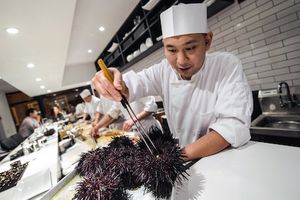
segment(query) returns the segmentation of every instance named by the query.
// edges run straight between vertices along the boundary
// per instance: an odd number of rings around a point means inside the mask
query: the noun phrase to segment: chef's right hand
[[[92,128],[90,133],[92,137],[96,137],[98,134],[98,130],[100,129],[96,126]]]
[[[116,101],[121,101],[122,97],[121,96],[121,92],[127,99],[129,95],[128,89],[125,84],[125,83],[122,79],[122,75],[118,69],[114,68],[108,68],[109,71],[113,80],[113,85],[105,76],[105,75],[102,70],[96,73],[93,79],[92,80],[93,84],[98,92],[100,93],[105,97],[111,100]]]

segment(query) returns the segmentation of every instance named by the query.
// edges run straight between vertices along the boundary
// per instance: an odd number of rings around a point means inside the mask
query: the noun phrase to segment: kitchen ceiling
[[[0,75],[6,82],[30,96],[34,96],[44,94],[49,90],[53,92],[85,85],[92,77],[95,72],[94,62],[119,28],[137,4],[139,0],[73,0],[0,0]],[[18,29],[20,33],[14,35],[8,34],[5,30],[10,27],[14,27]],[[33,63],[35,67],[31,68],[26,67],[28,63]],[[104,27],[104,31],[99,30],[100,25]],[[92,50],[89,54],[88,50]]]

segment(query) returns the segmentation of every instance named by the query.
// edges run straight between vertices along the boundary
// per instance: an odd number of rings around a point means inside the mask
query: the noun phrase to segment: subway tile
[[[290,71],[293,72],[300,72],[300,64],[294,66],[290,66]]]
[[[268,45],[264,46],[260,48],[254,49],[253,52],[254,55],[260,53],[275,49],[282,47],[283,47],[283,44],[281,40],[280,42],[278,42]]]
[[[295,13],[300,10],[300,4],[296,4],[283,10],[277,13],[276,12],[276,17],[277,15],[278,19],[282,19],[281,18],[286,16],[287,15],[292,14],[290,13]]]
[[[241,3],[240,2],[240,7],[243,8],[256,1],[257,0],[249,0],[245,1]]]
[[[274,5],[277,5],[281,3],[287,1],[285,0],[273,0]]]
[[[274,82],[275,83],[267,83],[261,84],[261,89],[265,90],[268,89],[272,89],[277,88],[277,86],[278,84]]]
[[[250,85],[250,87],[252,91],[259,90],[261,89],[261,87],[258,83],[258,85]]]
[[[252,74],[245,76],[247,77],[247,81],[248,80],[258,79],[258,74],[256,73]]]
[[[257,0],[256,3],[258,7],[266,3],[271,2],[273,6],[273,2],[272,1],[268,1],[268,2],[265,0]]]
[[[267,44],[266,43],[265,40],[263,40],[253,43],[251,43],[252,50],[253,49],[255,49],[263,46]]]
[[[231,19],[234,19],[244,14],[245,13],[246,13],[256,8],[256,4],[255,2],[245,7],[234,13],[230,15]]]
[[[289,1],[285,1],[284,3],[279,4],[264,12],[259,14],[260,18],[262,19],[273,14],[285,9],[285,8],[289,7],[293,5],[293,1],[287,0]]]
[[[255,67],[255,63],[254,62],[250,62],[248,63],[242,64],[242,66],[244,70],[248,69],[253,68]]]
[[[283,61],[287,59],[286,54],[282,54],[282,55],[275,56],[273,57],[269,57],[265,59],[260,60],[255,62],[256,66],[261,66],[269,64]]]
[[[221,30],[225,30],[231,27],[235,27],[235,26],[243,21],[243,17],[241,16],[237,18],[233,20],[232,20],[229,22],[221,26]]]
[[[220,38],[216,40],[213,39],[212,42],[212,46],[216,46],[222,43],[223,43],[223,38]]]
[[[281,32],[285,32],[292,29],[299,27],[300,27],[300,20],[296,20],[298,21],[295,21],[285,24],[281,26],[280,25],[280,30]]]
[[[229,46],[226,46],[226,50],[229,51],[233,51],[231,50],[238,49],[240,47],[242,47],[249,44],[249,40],[244,40],[242,41],[241,41]]]
[[[270,37],[266,39],[267,44],[273,43],[278,41],[288,39],[286,38],[291,38],[291,37],[299,34],[300,32],[300,28],[295,28],[297,29],[293,29],[289,31],[283,33],[277,34],[274,36]]]
[[[253,56],[247,58],[243,58],[242,61],[242,63],[253,62],[266,58],[269,56],[267,52],[265,53],[264,53]]]
[[[252,52],[250,51],[248,51],[241,54],[236,55],[241,59],[252,56]]]
[[[269,77],[265,78],[263,78],[257,79],[249,80],[247,81],[251,84],[259,84],[270,83],[274,82],[274,77]]]
[[[300,57],[300,50],[296,51],[295,51],[288,53],[287,54],[287,58],[290,59],[298,57]],[[300,44],[298,44],[299,45],[300,47]]]
[[[223,48],[225,48],[225,47],[230,45],[235,44],[235,40],[233,39],[231,40],[229,40],[220,44],[215,46],[215,49],[219,51]]]
[[[272,22],[277,21],[276,15],[274,14],[272,15],[271,15],[265,18],[261,19],[260,19],[262,23],[263,26],[270,24]]]
[[[260,20],[252,24],[247,26],[246,28],[248,32],[252,30],[262,26],[262,21]]]
[[[278,48],[274,50],[269,51],[269,55],[272,56],[274,56],[290,52],[295,51],[300,49],[300,43],[294,43],[294,44],[287,46],[283,46],[285,47]]]
[[[240,51],[238,52],[243,53],[247,51],[252,50],[252,49],[251,45],[246,45],[237,49]]]
[[[292,81],[293,84],[291,85],[295,86],[299,86],[300,84],[300,79],[295,79],[297,80],[292,80]]]
[[[236,38],[239,43],[241,41],[247,39],[259,34],[262,34],[263,31],[261,27],[257,29],[256,29],[241,35],[240,36]]]
[[[244,70],[244,71],[246,74],[250,74],[266,71],[268,71],[272,69],[271,66],[272,65],[264,65],[266,66],[261,66],[249,69]]]
[[[231,15],[232,14],[238,12],[240,9],[240,4],[238,4],[237,2],[224,9],[215,15],[215,17],[219,18],[217,19],[219,20]]]
[[[292,73],[281,75],[275,76],[275,80],[278,81],[283,81],[288,80],[299,79],[300,77],[300,72],[294,72],[296,73]]]
[[[227,35],[223,37],[224,41],[226,41],[230,39],[235,38],[246,33],[246,29],[244,28],[234,31],[232,34]]]
[[[277,69],[270,70],[272,71],[260,72],[258,75],[259,78],[263,78],[277,75],[285,74],[289,73],[289,68],[287,67],[283,68]]]
[[[221,31],[220,27],[218,28],[217,28],[213,30],[210,30],[214,33],[212,34],[219,34]]]
[[[250,42],[253,43],[257,42],[258,41],[264,39],[266,39],[266,41],[270,40],[270,37],[275,35],[276,36],[280,33],[279,28],[275,28],[275,29],[270,30],[254,37],[250,38]],[[274,43],[275,42],[279,40],[275,40]],[[270,42],[269,43],[269,44],[272,43],[274,42]],[[268,42],[266,43],[268,44]]]
[[[233,28],[230,28],[224,31],[219,32],[221,33],[215,35],[214,38],[217,39],[225,36],[232,33],[233,32]]]
[[[208,19],[208,25],[209,27],[217,23],[218,22],[218,18],[214,16],[209,18]]]
[[[240,23],[240,27],[238,28],[247,27],[249,25],[259,21],[259,16],[257,15],[248,19],[243,22]]]
[[[297,15],[294,13],[285,17],[268,24],[263,26],[263,30],[266,31],[267,31],[274,28],[279,26],[282,25],[286,24],[293,21],[297,20]]]
[[[230,21],[229,15],[228,17],[226,17],[223,19],[219,21],[215,24],[211,26],[210,27],[211,30],[213,30],[220,27],[225,24],[229,23]]]
[[[273,63],[272,62],[272,67],[273,69],[285,67],[290,66],[298,65],[300,62],[300,58],[295,58],[287,60],[281,62]]]
[[[285,46],[299,42],[300,42],[300,33],[299,31],[299,35],[297,35],[293,37],[288,38],[284,40],[283,41],[283,42]]]
[[[273,4],[272,1],[268,1],[268,2],[260,6],[259,6],[255,9],[248,12],[243,15],[245,20],[246,19],[247,19],[251,17],[259,14],[260,13],[264,12],[266,10],[271,8],[272,6],[273,8]]]

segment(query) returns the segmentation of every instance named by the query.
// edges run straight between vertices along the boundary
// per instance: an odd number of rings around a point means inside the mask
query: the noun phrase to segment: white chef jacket
[[[250,128],[252,108],[253,106],[252,94],[242,68],[241,62],[237,57],[232,54],[224,52],[215,52],[217,53],[207,54],[203,66],[197,73],[192,76],[191,80],[181,80],[166,59],[155,65],[138,73],[131,71],[125,74],[123,78],[129,90],[129,100],[130,102],[145,96],[154,95],[160,95],[163,100],[164,106],[170,129],[174,136],[178,137],[181,147],[196,141],[200,137],[206,134],[211,129],[217,131],[227,141],[234,147],[238,147],[249,141],[250,137],[249,126]]]
[[[103,115],[105,115],[111,108],[114,103],[114,102],[104,97],[101,97],[100,100],[100,102],[97,107],[96,112],[98,112],[102,114]]]
[[[76,115],[80,115],[84,113],[85,105],[84,103],[79,103],[78,105],[77,103],[75,110],[76,110],[75,113]]]
[[[139,99],[129,104],[136,115],[143,111],[154,113],[157,111],[157,105],[153,96],[148,96]],[[107,115],[108,113],[112,118],[117,119],[121,112],[125,120],[127,120],[131,119],[127,111],[123,107],[120,102],[114,102],[112,108],[108,111]],[[150,115],[141,120],[139,120],[143,126],[143,128],[147,131],[152,127],[150,126],[155,126],[160,127],[155,119],[152,115]]]
[[[84,114],[85,113],[90,115],[92,120],[95,118],[96,111],[98,104],[99,106],[100,100],[100,99],[92,95],[92,97],[91,102],[87,103],[89,102],[85,102]]]

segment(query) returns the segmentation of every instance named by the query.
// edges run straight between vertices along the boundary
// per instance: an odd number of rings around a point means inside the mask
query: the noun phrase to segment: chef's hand
[[[113,80],[113,84],[108,81],[104,74],[102,70],[96,73],[96,74],[92,80],[92,82],[98,92],[102,94],[105,97],[111,100],[117,101],[121,101],[122,98],[120,93],[122,93],[127,99],[129,95],[128,89],[125,84],[125,83],[122,79],[122,75],[118,69],[114,68],[108,68],[109,71]]]
[[[186,148],[185,147],[180,150],[181,152],[181,158],[185,161],[189,161],[188,155],[186,151]]]
[[[131,120],[126,120],[123,124],[123,130],[126,131],[130,130],[134,124],[134,122],[130,119]]]
[[[98,123],[94,120],[91,125],[93,126],[91,127],[95,127],[97,124]]]
[[[96,126],[92,128],[90,133],[92,137],[94,137],[98,135],[98,130],[100,129]]]

